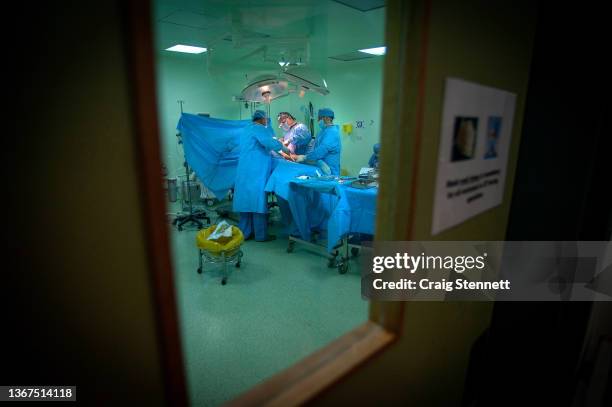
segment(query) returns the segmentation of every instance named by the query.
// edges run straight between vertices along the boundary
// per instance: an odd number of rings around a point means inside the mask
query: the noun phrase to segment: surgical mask
[[[318,122],[319,127],[322,131],[326,126],[326,125],[323,119],[320,119]]]
[[[281,129],[285,132],[289,131],[290,127],[288,124],[284,123],[282,123],[280,127],[281,127]]]

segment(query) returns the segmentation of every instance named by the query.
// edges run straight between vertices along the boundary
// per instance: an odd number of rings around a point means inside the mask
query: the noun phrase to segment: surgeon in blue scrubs
[[[380,143],[376,143],[373,147],[373,153],[369,160],[368,165],[371,168],[378,168],[379,166],[379,159]]]
[[[233,204],[233,210],[240,213],[239,226],[246,240],[251,239],[254,234],[255,241],[267,241],[274,240],[275,236],[267,234],[267,198],[264,189],[271,171],[272,161],[272,152],[282,151],[289,155],[289,150],[274,138],[274,133],[264,111],[256,110],[253,115],[251,125],[247,126],[241,136],[240,145],[240,153],[235,182]]]
[[[318,122],[320,131],[317,137],[312,152],[305,154],[292,156],[296,162],[315,163],[320,160],[324,162],[330,169],[332,175],[340,176],[340,165],[341,145],[339,127],[333,123],[334,117],[334,112],[329,108],[323,108],[318,111]]]
[[[318,111],[318,124],[320,130],[314,144],[313,151],[307,154],[291,156],[297,162],[303,162],[307,164],[320,165],[322,161],[332,175],[340,176],[340,165],[341,145],[339,127],[333,124],[334,116],[334,112],[329,108],[323,108]],[[312,231],[322,231],[326,229],[327,220],[334,206],[335,199],[328,194],[312,193],[308,199],[308,205],[310,209],[308,216],[308,225]]]
[[[277,119],[279,123],[279,127],[283,130],[284,134],[282,141],[289,149],[294,154],[306,154],[312,151],[314,140],[305,124],[299,122],[288,112],[282,112],[278,114]]]

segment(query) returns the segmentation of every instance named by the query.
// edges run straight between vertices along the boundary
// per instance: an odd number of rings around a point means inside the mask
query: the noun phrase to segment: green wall
[[[384,57],[376,57],[367,60],[334,63],[330,70],[328,82],[331,92],[327,97],[326,103],[335,111],[337,124],[350,123],[354,126],[352,134],[342,134],[342,168],[346,169],[351,176],[357,174],[360,168],[366,166],[372,152],[372,146],[380,140],[380,129],[382,98],[382,69]],[[363,128],[357,128],[357,121],[363,122]]]
[[[453,77],[515,93],[517,97],[506,175],[505,191],[502,203],[436,235],[437,240],[505,240],[506,226],[509,213],[520,141],[535,27],[536,6],[531,2],[503,1],[492,7],[486,2],[479,0],[470,0],[469,5],[460,6],[449,0],[433,4],[430,37],[431,45],[428,51],[426,92],[427,96],[424,114],[424,124],[418,185],[420,190],[416,202],[418,215],[415,220],[415,233],[423,239],[431,239],[431,230],[437,169],[437,162],[443,103],[445,78]]]
[[[362,166],[366,166],[372,151],[372,145],[379,141],[381,105],[382,66],[384,56],[357,61],[343,62],[330,60],[326,68],[326,80],[331,93],[326,96],[308,93],[302,98],[295,94],[272,101],[271,112],[273,119],[279,111],[289,111],[300,120],[304,120],[309,101],[313,104],[315,111],[322,107],[330,107],[336,112],[336,124],[352,123],[354,131],[350,134],[342,134],[342,167],[350,174],[356,174]],[[169,171],[169,176],[176,176],[183,173],[183,164],[182,150],[177,144],[175,127],[180,114],[180,107],[177,100],[185,100],[184,110],[191,113],[208,112],[213,117],[228,119],[249,118],[251,108],[245,109],[244,104],[232,101],[232,96],[239,94],[245,84],[245,74],[250,73],[238,68],[219,74],[209,74],[206,68],[205,56],[187,56],[165,53],[157,54],[157,70],[158,106],[160,118],[160,129],[164,161]],[[357,121],[363,121],[363,128],[357,128]],[[282,134],[274,122],[277,136]]]

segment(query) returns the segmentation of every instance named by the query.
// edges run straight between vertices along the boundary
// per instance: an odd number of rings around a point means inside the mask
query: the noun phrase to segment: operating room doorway
[[[278,275],[256,265],[255,242],[245,242],[242,269],[233,271],[224,287],[214,272],[197,273],[196,230],[173,225],[180,196],[169,181],[184,172],[181,161],[173,168],[167,156],[173,147],[178,161],[183,149],[175,135],[182,99],[185,111],[225,117],[210,106],[196,103],[191,91],[225,100],[223,86],[200,86],[210,54],[200,55],[195,70],[178,69],[176,82],[161,87],[166,72],[157,64],[159,99],[154,80],[148,2],[99,2],[80,7],[42,6],[23,11],[35,21],[32,37],[49,34],[38,52],[16,48],[18,98],[32,106],[17,111],[21,137],[12,137],[10,168],[23,168],[43,199],[11,200],[16,226],[8,230],[7,309],[11,310],[3,370],[9,383],[69,384],[78,386],[79,401],[90,404],[186,405],[185,392],[188,383],[191,405],[215,405],[285,364],[269,366],[279,356],[288,364],[310,350],[283,349],[278,343],[288,341],[314,348],[319,344],[312,332],[327,330],[322,321],[345,305],[341,294],[332,301],[320,294],[338,280],[349,286],[355,268],[342,275],[322,264],[321,253],[311,253],[316,267],[296,270],[286,249],[275,241],[260,244],[270,250],[266,266],[279,257],[288,276],[319,276],[319,291],[305,296],[307,286],[270,290]],[[520,96],[514,123],[509,168],[503,203],[436,237],[442,240],[504,240],[514,185],[521,180],[517,162],[529,72],[536,7],[533,2],[489,2],[389,1],[386,23],[388,53],[385,57],[382,191],[378,204],[376,239],[385,240],[430,240],[445,77],[458,76],[515,93]],[[471,348],[491,321],[492,302],[371,302],[369,321],[241,396],[234,405],[359,404],[460,405]],[[65,100],[75,101],[76,110],[65,121]],[[159,141],[164,143],[165,176],[162,184]],[[367,81],[359,81],[354,92],[367,98]],[[312,325],[312,310],[323,305],[325,313]],[[339,124],[356,122],[343,119],[336,103],[331,104]],[[165,102],[173,111],[171,120],[162,119]],[[561,179],[549,167],[539,177]],[[156,42],[156,58],[167,53]],[[285,313],[289,301],[302,303]],[[550,155],[550,143],[541,142],[544,152]],[[245,282],[242,277],[259,276],[260,280]],[[269,23],[262,13],[255,15],[261,23]],[[482,374],[491,376],[485,362]],[[593,178],[593,189],[603,183]],[[167,186],[167,203],[161,185]],[[228,87],[241,89],[230,81]]]
[[[368,320],[368,302],[361,299],[360,248],[374,237],[377,176],[376,166],[380,133],[385,13],[384,1],[363,2],[331,1],[198,2],[158,0],[153,3],[158,112],[164,177],[181,338],[190,400],[193,405],[220,405],[295,363]],[[294,153],[277,160],[268,177],[274,178],[275,186],[267,183],[268,234],[275,237],[268,241],[246,240],[235,250],[221,256],[196,242],[209,239],[202,231],[224,222],[237,228],[241,214],[234,210],[236,186],[230,185],[236,176],[241,133],[251,127],[257,110],[265,113],[274,138],[284,140],[288,126],[302,125],[311,134],[313,150],[320,134],[320,110],[332,116],[341,148],[337,171],[328,170],[325,156],[297,164]],[[352,215],[334,210],[341,197],[349,208],[356,201]],[[311,181],[329,185],[320,190],[305,184]],[[318,227],[308,234],[312,218],[317,217]],[[327,202],[322,210],[320,198]]]

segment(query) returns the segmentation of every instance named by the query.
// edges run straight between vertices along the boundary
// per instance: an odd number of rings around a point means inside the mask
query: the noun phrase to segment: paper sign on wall
[[[434,204],[432,234],[438,233],[502,203],[516,98],[515,94],[505,91],[453,78],[446,79],[437,176]]]

